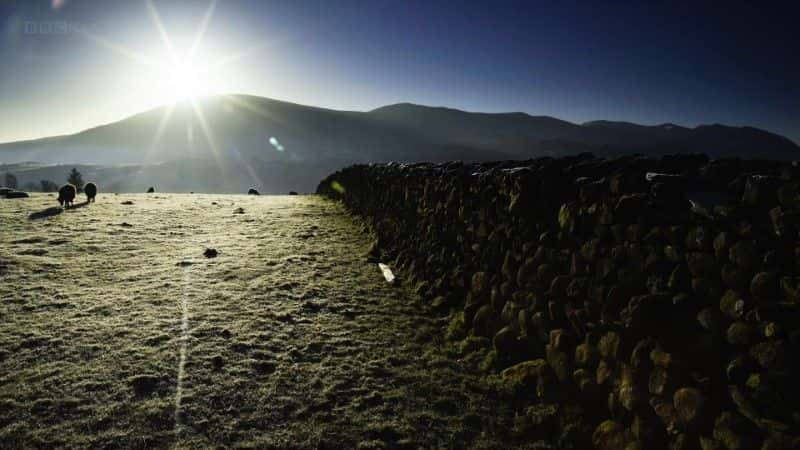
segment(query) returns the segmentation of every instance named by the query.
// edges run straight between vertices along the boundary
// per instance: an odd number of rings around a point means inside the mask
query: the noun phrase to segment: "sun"
[[[80,32],[94,42],[128,59],[137,65],[137,70],[141,70],[140,89],[127,95],[140,96],[142,101],[154,107],[160,105],[168,105],[186,101],[196,108],[202,105],[194,100],[204,97],[222,95],[228,90],[230,72],[225,71],[226,66],[248,55],[265,47],[265,42],[227,54],[221,54],[215,46],[203,43],[218,0],[209,0],[208,6],[193,36],[188,34],[171,37],[163,23],[153,0],[143,0],[161,45],[150,49],[132,49],[86,30]]]
[[[192,63],[190,60],[178,60],[162,65],[159,69],[159,79],[163,81],[164,86],[161,90],[166,100],[177,101],[197,98],[211,93],[211,83],[207,76],[207,72],[204,68]]]

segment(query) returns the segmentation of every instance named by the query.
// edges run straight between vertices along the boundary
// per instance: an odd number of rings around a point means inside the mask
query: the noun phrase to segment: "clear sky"
[[[700,5],[689,2],[557,2],[366,0],[277,1],[261,0],[178,1],[112,0],[0,0],[0,142],[70,133],[128,116],[190,94],[244,93],[339,109],[366,110],[392,103],[409,102],[488,112],[521,111],[579,122],[598,119],[621,120],[650,124],[669,122],[692,126],[704,123],[757,126],[800,142],[800,39],[797,11],[777,6],[751,6],[723,3]],[[168,50],[157,23],[167,34],[173,53]]]

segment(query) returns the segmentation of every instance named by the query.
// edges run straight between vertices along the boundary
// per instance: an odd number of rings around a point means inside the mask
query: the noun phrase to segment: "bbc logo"
[[[81,24],[64,21],[26,21],[24,24],[24,33],[30,35],[63,35],[65,34],[81,32],[85,30],[85,26]]]

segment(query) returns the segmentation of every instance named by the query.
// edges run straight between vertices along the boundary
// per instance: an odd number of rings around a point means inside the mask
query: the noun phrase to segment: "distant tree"
[[[40,187],[42,192],[57,192],[59,188],[58,184],[50,180],[41,180],[40,183]]]
[[[5,176],[5,181],[4,185],[7,187],[14,189],[18,188],[18,181],[16,177],[16,176],[11,173],[6,173]]]
[[[69,174],[67,180],[67,182],[74,185],[79,192],[81,192],[83,188],[84,184],[81,173],[74,167]]]

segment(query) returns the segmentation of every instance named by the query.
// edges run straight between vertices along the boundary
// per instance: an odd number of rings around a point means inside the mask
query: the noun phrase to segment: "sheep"
[[[260,195],[259,191],[254,188],[250,188],[248,191],[248,195]]]
[[[74,204],[74,200],[76,196],[77,188],[72,184],[67,183],[59,188],[59,194],[58,201],[62,207],[67,208]]]
[[[88,182],[84,187],[84,193],[86,194],[87,198],[87,203],[91,202],[95,202],[95,198],[97,194],[97,187],[95,183],[91,182]]]
[[[151,187],[148,188],[147,193],[155,193],[155,188],[151,186]]]

